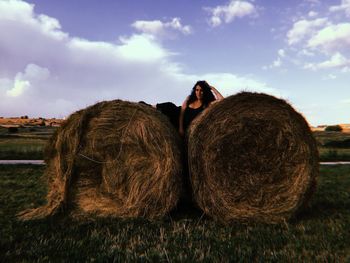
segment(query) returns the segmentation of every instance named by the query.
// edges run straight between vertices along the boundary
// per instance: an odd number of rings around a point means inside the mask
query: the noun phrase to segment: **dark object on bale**
[[[163,216],[175,207],[182,189],[180,140],[175,129],[171,125],[167,118],[153,108],[140,104],[116,100],[107,102],[102,102],[72,114],[52,138],[47,148],[47,169],[45,173],[49,184],[48,202],[46,206],[24,212],[19,215],[23,219],[29,219],[40,218],[56,214],[60,211],[70,211],[73,216],[81,216],[93,214],[99,216],[132,217],[156,218]]]
[[[167,116],[172,125],[178,130],[179,126],[179,119],[181,107],[180,106],[176,106],[174,103],[170,102],[166,102],[164,103],[157,103],[155,107],[156,107],[156,109],[162,113],[166,116]],[[143,101],[139,101],[138,103],[146,105],[152,107],[152,105],[147,103]]]
[[[293,216],[300,208],[304,207],[315,189],[318,172],[318,153],[315,140],[305,119],[283,100],[263,94],[243,92],[234,96],[229,97],[211,106],[194,120],[189,130],[188,148],[190,175],[194,198],[199,207],[207,214],[219,221],[225,222],[240,221],[255,221],[271,223],[275,223],[287,220]]]
[[[181,108],[180,106],[176,106],[174,103],[168,102],[164,102],[166,103],[160,103],[156,104],[156,106],[157,110],[158,110],[168,117],[173,126],[178,130],[179,128],[179,119]]]

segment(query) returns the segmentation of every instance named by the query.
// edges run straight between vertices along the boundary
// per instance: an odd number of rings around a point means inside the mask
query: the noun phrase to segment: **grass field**
[[[37,127],[33,128],[20,128],[18,133],[13,134],[9,134],[5,128],[0,128],[0,160],[40,160],[44,159],[43,152],[47,141],[56,129],[52,127]],[[325,143],[333,141],[341,141],[346,139],[350,139],[350,133],[334,132],[314,132],[314,135],[318,142],[319,145],[320,161],[350,161],[350,148],[334,148],[324,147]]]
[[[2,262],[25,261],[71,261],[75,262],[96,261],[109,261],[122,262],[126,261],[153,262],[205,261],[212,262],[350,262],[350,165],[321,167],[318,189],[312,200],[310,207],[291,222],[277,225],[250,224],[246,225],[236,224],[228,226],[221,225],[202,215],[199,210],[180,208],[167,217],[153,223],[142,219],[102,219],[92,218],[78,222],[65,217],[28,222],[18,222],[14,216],[27,207],[36,207],[45,203],[46,188],[41,178],[44,168],[40,166],[22,165],[0,165],[0,256]]]
[[[46,143],[47,139],[23,138],[20,137],[16,138],[0,138],[0,159],[5,160],[24,160],[31,159],[36,160],[43,159],[43,150]]]
[[[320,159],[322,161],[350,161],[350,148],[335,148],[325,147],[324,145],[329,142],[336,141],[343,141],[347,139],[350,139],[350,133],[336,132],[315,132],[313,133],[319,145],[318,147],[319,151]]]
[[[313,132],[314,135],[319,144],[323,145],[328,142],[333,141],[341,141],[346,139],[350,139],[350,133],[338,132],[331,132],[321,131],[320,131]]]
[[[319,153],[321,161],[350,161],[350,149],[329,148],[320,147],[319,148]]]
[[[34,128],[19,128],[19,131],[15,133],[8,133],[6,128],[0,129],[0,160],[26,160],[30,159],[35,160],[39,160],[44,158],[43,154],[44,148],[48,140],[54,132],[55,128],[49,127],[36,127]]]

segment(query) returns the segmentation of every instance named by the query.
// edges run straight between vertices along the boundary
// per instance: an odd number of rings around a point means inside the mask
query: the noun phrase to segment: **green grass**
[[[78,222],[66,217],[28,222],[16,221],[15,214],[29,207],[36,207],[45,203],[46,186],[40,178],[44,168],[40,166],[20,165],[16,166],[2,165],[0,169],[0,250],[1,260],[5,262],[22,261],[71,261],[75,262],[96,261],[111,261],[122,262],[126,261],[155,262],[203,261],[210,262],[344,262],[350,261],[350,165],[322,167],[318,189],[311,202],[311,207],[288,224],[268,225],[251,223],[246,225],[238,224],[227,226],[221,225],[206,217],[202,217],[202,213],[198,211],[182,209],[159,221],[151,222],[141,219],[126,220],[116,219],[100,219],[94,218]]]
[[[350,161],[350,149],[334,148],[327,148],[321,147],[319,148],[319,152],[320,160],[323,161]]]
[[[0,160],[26,160],[31,159],[36,160],[40,160],[44,158],[43,154],[44,148],[48,140],[54,132],[55,128],[51,127],[27,127],[18,129],[20,130],[16,133],[9,133],[6,129],[2,128],[0,131]]]
[[[29,128],[19,128],[19,133],[9,134],[5,128],[0,128],[0,160],[13,160],[44,159],[43,152],[46,143],[55,130],[57,128],[49,127],[35,127]],[[350,138],[350,133],[334,132],[313,132],[314,135],[318,142],[319,145],[320,161],[350,161],[350,148],[328,148],[323,146],[325,143],[333,141],[341,141]]]
[[[336,141],[343,141],[347,139],[350,139],[350,135],[349,133],[337,132],[315,132],[313,133],[319,145],[318,145],[320,160],[323,161],[350,161],[350,149],[346,148],[334,148],[324,147],[325,144],[329,142]]]
[[[43,150],[48,139],[34,138],[25,138],[21,137],[7,138],[0,138],[0,159],[5,160],[22,160],[20,159],[26,160],[30,159],[37,160],[43,159]]]
[[[333,141],[341,141],[346,139],[350,139],[350,133],[338,132],[331,132],[319,131],[315,131],[317,132],[313,132],[313,134],[316,139],[319,143],[321,145],[323,145],[328,142]]]

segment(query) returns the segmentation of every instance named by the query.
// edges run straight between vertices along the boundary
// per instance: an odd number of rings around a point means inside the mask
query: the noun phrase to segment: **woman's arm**
[[[215,96],[217,101],[219,101],[225,98],[222,96],[222,95],[215,87],[211,86],[210,85],[211,89],[211,90]]]
[[[189,96],[188,96],[183,103],[181,107],[181,109],[179,119],[179,132],[181,136],[184,136],[185,133],[183,124],[184,116],[185,109],[187,108],[187,104],[189,99]]]

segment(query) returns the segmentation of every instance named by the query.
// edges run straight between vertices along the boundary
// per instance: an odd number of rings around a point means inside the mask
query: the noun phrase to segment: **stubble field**
[[[201,211],[191,206],[180,206],[165,218],[152,222],[142,219],[137,219],[89,218],[85,220],[77,221],[69,217],[64,217],[26,222],[17,221],[16,214],[24,209],[39,206],[45,204],[46,188],[45,181],[42,177],[45,167],[30,165],[0,165],[0,249],[1,261],[7,262],[20,261],[111,261],[122,262],[126,261],[159,262],[199,261],[214,262],[254,262],[258,261],[277,262],[350,262],[350,165],[321,166],[317,191],[313,197],[309,208],[288,223],[274,225],[254,224],[244,224],[222,225],[205,216]],[[42,159],[44,146],[54,129],[38,129],[34,131],[20,131],[15,134],[9,134],[4,129],[0,135],[0,156],[8,156],[8,159]],[[329,160],[329,153],[335,150],[322,146],[327,142],[334,140],[346,140],[350,135],[338,133],[315,134],[319,144],[322,160]],[[336,148],[338,154],[345,149]]]
[[[42,177],[44,167],[29,165],[0,165],[0,252],[3,262],[26,261],[109,261],[122,262],[126,261],[157,262],[161,261],[170,262],[188,261],[225,262],[344,262],[350,261],[350,165],[332,166],[322,166],[317,191],[312,200],[310,207],[290,222],[276,225],[246,224],[223,225],[215,222],[193,207],[179,207],[165,218],[152,222],[142,219],[130,219],[126,220],[109,218],[93,218],[77,221],[68,217],[22,222],[17,220],[16,214],[24,209],[45,204],[46,187]]]

